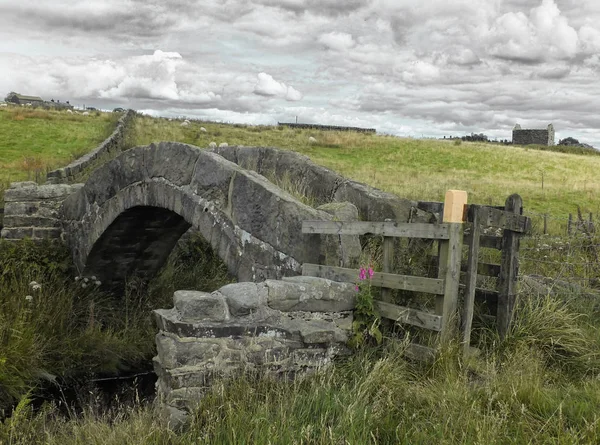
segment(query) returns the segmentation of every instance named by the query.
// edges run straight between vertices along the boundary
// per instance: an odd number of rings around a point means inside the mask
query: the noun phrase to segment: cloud
[[[263,72],[258,74],[258,81],[254,88],[254,93],[261,96],[276,97],[284,98],[288,101],[298,101],[302,99],[302,94],[291,86],[288,86],[284,83],[276,81],[271,75]]]
[[[482,133],[508,138],[515,121],[543,127],[552,121],[563,136],[578,131],[600,146],[600,123],[597,118],[596,99],[600,94],[600,2],[593,0],[349,0],[130,0],[77,1],[0,0],[0,90],[11,91],[113,108],[119,104],[160,113],[191,115],[236,122],[269,123],[303,116],[307,120],[372,127],[402,135]]]
[[[346,51],[353,47],[355,43],[351,34],[346,33],[342,32],[332,32],[321,35],[318,40],[329,49],[339,51]]]
[[[489,50],[492,55],[509,60],[519,60],[525,62],[537,62],[560,59],[571,59],[575,57],[578,49],[579,39],[577,31],[569,25],[568,19],[562,15],[554,0],[542,0],[541,5],[532,9],[528,16],[521,12],[509,12],[499,17],[495,22],[489,37]]]

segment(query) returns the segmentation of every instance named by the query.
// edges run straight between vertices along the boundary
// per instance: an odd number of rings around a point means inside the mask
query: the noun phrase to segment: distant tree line
[[[472,132],[470,135],[460,136],[462,137],[456,137],[452,136],[448,137],[444,136],[443,138],[453,140],[459,140],[471,142],[477,142],[494,143],[498,144],[511,145],[513,142],[507,139],[496,140],[496,139],[492,140],[488,138],[488,136],[482,133],[477,134]]]

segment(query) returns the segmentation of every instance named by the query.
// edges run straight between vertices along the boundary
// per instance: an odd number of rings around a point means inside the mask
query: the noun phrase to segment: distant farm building
[[[532,144],[550,146],[555,145],[555,131],[552,124],[548,125],[547,129],[522,129],[520,125],[516,123],[512,133],[512,141],[514,145],[528,145]]]
[[[44,105],[44,101],[42,98],[35,96],[28,96],[19,94],[14,92],[9,94],[6,98],[6,102],[22,105],[30,104],[34,106],[40,106]]]

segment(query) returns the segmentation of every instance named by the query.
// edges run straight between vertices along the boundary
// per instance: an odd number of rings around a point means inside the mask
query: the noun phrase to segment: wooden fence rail
[[[401,323],[437,332],[442,343],[454,337],[459,329],[465,353],[469,351],[475,299],[484,300],[492,312],[489,318],[493,319],[501,337],[505,336],[510,324],[514,309],[518,271],[519,236],[530,230],[531,220],[522,215],[522,201],[518,195],[511,195],[502,208],[467,204],[467,192],[450,190],[444,203],[419,203],[419,208],[443,215],[442,223],[433,224],[413,223],[379,222],[304,221],[302,227],[303,234],[341,235],[363,235],[370,234],[383,236],[383,257],[382,272],[375,272],[371,280],[371,285],[382,288],[381,298],[373,303],[382,317]],[[394,237],[438,240],[437,270],[437,278],[393,274]],[[433,294],[436,298],[435,311],[429,312],[393,304],[390,293],[394,289]],[[336,281],[356,282],[360,270],[312,264],[303,264],[303,275],[315,276]],[[481,248],[501,250],[501,264],[478,262],[479,254]],[[432,356],[434,351],[420,345],[414,345],[418,356]],[[495,289],[479,288],[478,284],[495,281]],[[463,262],[463,244],[468,247],[467,262]],[[463,293],[463,307],[459,308],[459,288]],[[491,228],[493,234],[483,233]]]

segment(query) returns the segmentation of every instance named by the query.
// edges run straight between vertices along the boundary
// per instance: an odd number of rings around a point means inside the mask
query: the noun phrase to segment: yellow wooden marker
[[[447,190],[445,197],[443,219],[443,223],[459,223],[464,222],[464,218],[465,214],[464,210],[467,203],[467,192],[459,190]]]

